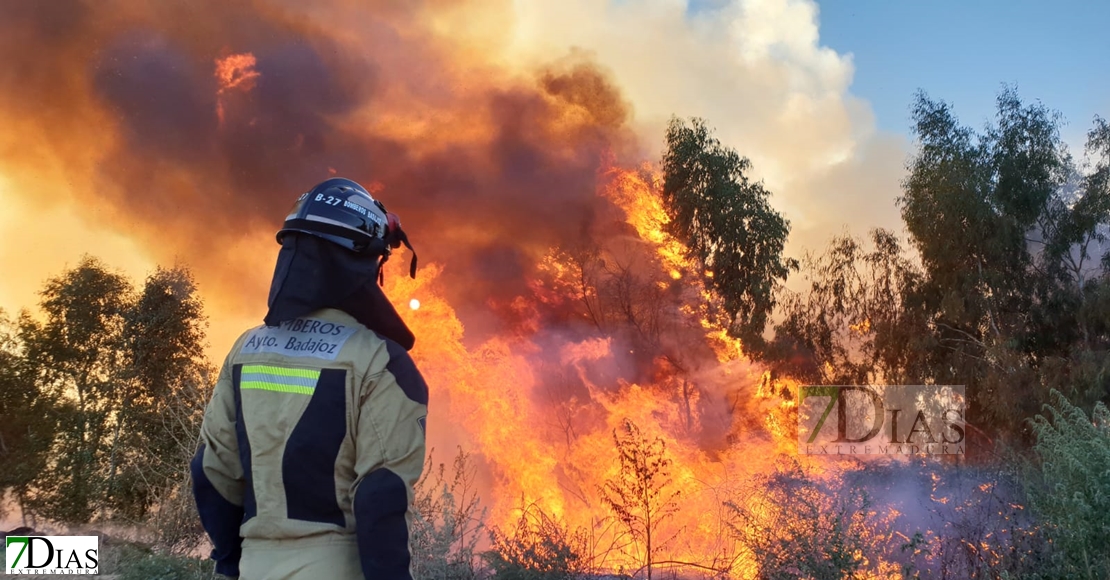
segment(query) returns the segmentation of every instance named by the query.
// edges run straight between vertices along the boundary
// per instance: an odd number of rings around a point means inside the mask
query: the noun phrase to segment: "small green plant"
[[[1045,414],[1036,416],[1031,423],[1037,440],[1034,447],[1037,457],[1027,478],[1031,505],[1044,522],[1044,530],[1054,547],[1045,577],[1087,579],[1101,579],[1110,577],[1110,410],[1101,402],[1096,404],[1090,417],[1079,408],[1073,405],[1060,393],[1054,390],[1050,392],[1054,404],[1044,406]]]
[[[118,565],[117,576],[118,580],[213,580],[227,578],[215,574],[213,562],[184,556],[156,553],[127,546],[121,546]]]

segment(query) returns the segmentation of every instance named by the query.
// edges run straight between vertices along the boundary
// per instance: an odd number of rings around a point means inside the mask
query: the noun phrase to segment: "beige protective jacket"
[[[423,469],[428,388],[406,350],[375,333],[341,310],[324,309],[275,327],[258,327],[243,333],[229,353],[204,416],[199,451],[193,461],[194,493],[203,524],[213,542],[218,572],[251,580],[349,579],[410,580],[410,556],[408,538],[413,488]]]

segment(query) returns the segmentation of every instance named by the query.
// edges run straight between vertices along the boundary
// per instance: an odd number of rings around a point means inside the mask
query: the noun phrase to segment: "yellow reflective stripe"
[[[314,387],[295,386],[269,382],[259,381],[244,381],[241,385],[241,389],[252,389],[288,393],[308,395],[312,395],[314,391]]]
[[[315,380],[319,378],[320,373],[320,369],[301,369],[264,365],[243,365],[243,373],[262,373],[280,376],[306,378]]]

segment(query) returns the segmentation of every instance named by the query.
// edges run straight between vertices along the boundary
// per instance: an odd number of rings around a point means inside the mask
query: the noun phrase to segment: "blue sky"
[[[854,56],[855,74],[850,92],[871,102],[880,130],[904,134],[909,132],[909,107],[915,91],[922,88],[932,97],[950,102],[963,123],[980,129],[993,115],[995,97],[1004,83],[1015,84],[1023,100],[1037,99],[1065,115],[1064,138],[1074,147],[1082,144],[1094,114],[1110,118],[1110,1],[1046,0],[968,0],[868,1],[820,0],[820,44]]]

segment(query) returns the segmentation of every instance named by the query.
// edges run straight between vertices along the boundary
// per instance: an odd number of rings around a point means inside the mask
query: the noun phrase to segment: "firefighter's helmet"
[[[386,211],[384,205],[353,179],[332,178],[322,182],[300,196],[277,234],[277,241],[281,243],[285,233],[298,232],[320,237],[357,253],[382,257],[382,263],[388,259],[392,250],[404,245],[412,252],[411,246],[396,214]],[[414,251],[410,267],[410,276],[415,277],[416,255]]]
[[[389,218],[381,202],[374,199],[366,189],[354,181],[343,178],[332,178],[322,182],[300,196],[277,234],[278,243],[288,232],[299,232],[321,237],[348,249],[360,253],[366,252],[378,254],[387,253],[385,240],[388,234]]]

